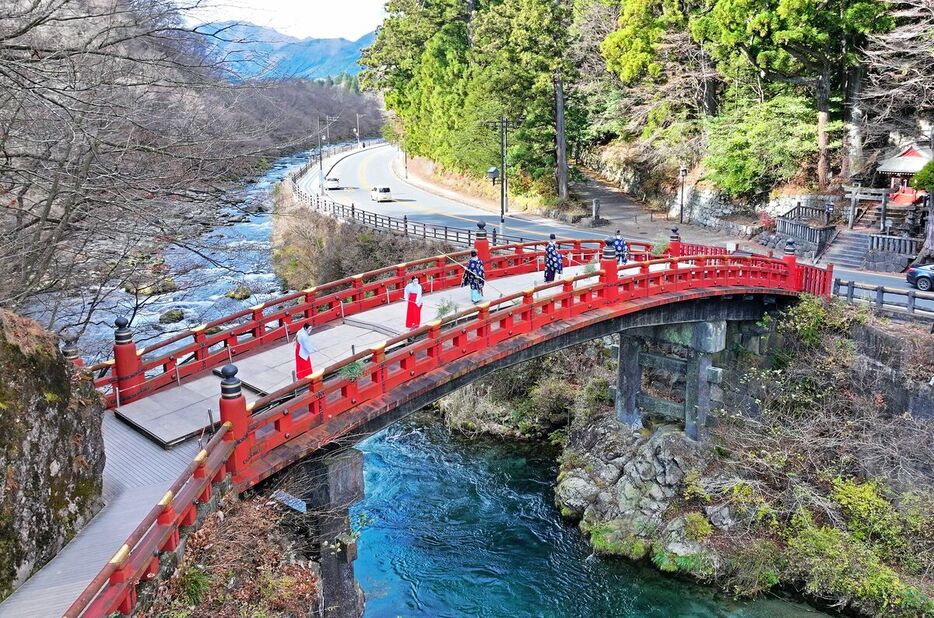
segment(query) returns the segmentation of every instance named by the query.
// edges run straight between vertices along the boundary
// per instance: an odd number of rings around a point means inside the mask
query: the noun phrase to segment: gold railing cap
[[[246,406],[247,411],[252,411],[255,405],[256,401],[250,401],[252,402],[248,402]]]
[[[313,286],[313,287],[306,288],[302,290],[305,293],[312,293],[316,291],[317,290],[317,286]]]
[[[523,294],[525,294],[530,295],[535,293],[535,292],[534,288],[528,288],[530,289],[523,290]]]
[[[441,319],[437,319],[432,321],[427,324],[429,327],[434,328],[440,327],[443,322],[443,320]]]
[[[208,454],[206,450],[202,449],[194,458],[193,461],[199,463],[203,463],[206,459]]]
[[[127,544],[123,544],[114,555],[111,559],[110,563],[115,565],[120,566],[124,563],[129,555],[130,549]]]
[[[352,279],[361,279],[365,276],[362,274],[356,274],[351,276]]]
[[[261,303],[250,307],[250,309],[254,311],[262,309],[265,307],[265,303]]]
[[[408,263],[404,262],[397,265],[395,266],[398,268],[404,268],[408,266]]]
[[[137,350],[137,356],[141,356],[145,353],[146,349],[146,347],[142,347]]]
[[[232,430],[234,424],[230,421],[225,421],[222,426],[223,427],[227,430]]]
[[[159,506],[166,507],[172,504],[173,497],[173,493],[170,489],[169,491],[167,491],[159,502]]]
[[[375,352],[381,351],[384,350],[387,345],[387,341],[385,339],[384,341],[377,343],[373,344],[370,349]]]
[[[477,307],[481,310],[487,310],[491,307],[491,302],[489,301],[485,301],[485,302],[478,304]]]
[[[200,332],[206,329],[207,325],[206,324],[202,324],[189,329],[193,332]]]

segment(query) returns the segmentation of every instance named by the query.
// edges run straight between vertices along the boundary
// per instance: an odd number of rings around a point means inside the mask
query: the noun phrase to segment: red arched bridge
[[[213,425],[217,430],[183,469],[110,560],[66,611],[65,616],[104,616],[113,612],[130,613],[136,604],[137,585],[157,574],[161,555],[178,547],[180,528],[198,524],[199,505],[208,501],[221,483],[242,491],[348,434],[371,431],[495,369],[581,341],[637,326],[711,319],[747,319],[761,314],[763,302],[805,293],[829,297],[833,270],[797,264],[793,251],[781,257],[728,255],[723,249],[682,243],[675,229],[664,254],[653,255],[648,244],[632,243],[632,261],[619,265],[603,241],[559,240],[567,268],[564,278],[547,284],[538,281],[546,243],[537,242],[490,247],[482,234],[475,245],[486,266],[487,302],[449,313],[414,330],[392,334],[401,324],[403,287],[414,274],[422,279],[426,303],[458,294],[466,252],[396,265],[284,296],[177,335],[145,350],[137,349],[125,320],[117,321],[113,360],[88,368],[118,414],[168,445]],[[325,347],[329,336],[340,338],[341,353],[314,359],[326,367],[297,382],[287,372],[293,359],[289,340],[307,322]],[[218,418],[202,413],[217,399],[217,377],[222,377]],[[363,349],[343,352],[356,340]],[[176,435],[163,429],[180,423]],[[353,340],[350,327],[365,333]]]

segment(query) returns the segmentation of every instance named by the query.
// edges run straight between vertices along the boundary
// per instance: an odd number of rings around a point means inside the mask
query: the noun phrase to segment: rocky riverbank
[[[611,341],[597,341],[501,372],[440,402],[448,425],[467,432],[552,442],[562,448],[554,498],[566,519],[579,523],[598,553],[651,564],[661,571],[708,582],[738,596],[752,596],[776,589],[791,590],[852,615],[923,616],[934,612],[931,553],[934,531],[932,389],[934,337],[918,327],[896,326],[839,305],[807,299],[781,317],[730,329],[725,350],[714,357],[714,365],[723,368],[722,403],[707,443],[690,440],[678,424],[652,422],[637,432],[618,422],[607,388],[616,378],[606,350]],[[643,389],[658,392],[671,388],[673,376],[646,370]]]
[[[87,377],[77,370],[60,352],[58,338],[32,321],[0,309],[0,466],[4,471],[4,480],[0,487],[0,601],[53,557],[101,507],[102,478],[105,456],[101,431],[102,401]]]

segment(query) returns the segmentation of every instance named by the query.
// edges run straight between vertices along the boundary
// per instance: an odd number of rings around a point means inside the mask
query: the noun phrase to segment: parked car
[[[341,188],[339,178],[335,177],[329,177],[325,179],[325,188],[329,190],[335,190]]]
[[[370,195],[372,201],[383,202],[394,201],[389,187],[387,186],[372,187]]]
[[[930,265],[911,267],[907,270],[906,276],[906,280],[909,285],[915,286],[918,290],[927,291],[931,290],[934,285],[934,263]]]

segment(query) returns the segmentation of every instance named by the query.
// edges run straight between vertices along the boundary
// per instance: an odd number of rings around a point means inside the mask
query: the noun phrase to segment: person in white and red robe
[[[420,326],[422,303],[422,288],[417,277],[412,277],[412,280],[408,283],[404,289],[404,297],[406,300],[407,306],[405,326],[410,329],[414,329]]]
[[[300,380],[310,375],[312,371],[311,355],[315,348],[311,340],[311,324],[307,323],[296,333],[295,346],[296,379]]]

